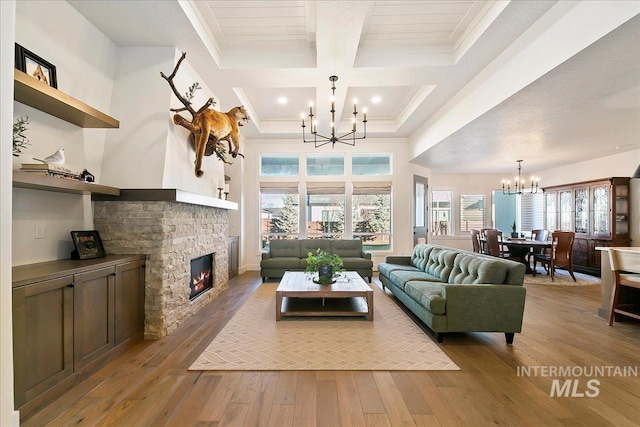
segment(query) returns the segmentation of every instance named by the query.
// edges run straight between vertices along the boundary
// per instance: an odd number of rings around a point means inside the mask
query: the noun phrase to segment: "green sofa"
[[[435,333],[438,342],[442,343],[444,334],[448,332],[504,332],[508,344],[512,344],[515,333],[521,332],[525,301],[526,290],[523,286],[525,266],[521,263],[461,250],[429,244],[420,244],[415,246],[411,256],[391,256],[386,258],[386,262],[378,264],[379,277],[384,289],[388,288],[398,299]]]
[[[306,259],[309,252],[316,253],[317,249],[340,256],[347,271],[356,271],[363,278],[368,278],[370,284],[373,273],[373,263],[371,259],[371,254],[363,251],[361,240],[340,240],[310,239],[288,240],[270,240],[269,245],[269,251],[262,254],[262,259],[260,263],[262,282],[269,278],[281,279],[286,271],[304,271],[307,266]]]

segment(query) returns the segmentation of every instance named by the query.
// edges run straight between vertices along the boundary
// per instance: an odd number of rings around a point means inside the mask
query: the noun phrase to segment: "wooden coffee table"
[[[367,316],[369,321],[374,321],[374,310],[373,291],[357,272],[349,272],[341,273],[341,277],[333,284],[326,286],[314,283],[310,274],[302,272],[295,272],[287,271],[284,275],[276,291],[276,322],[284,316]]]

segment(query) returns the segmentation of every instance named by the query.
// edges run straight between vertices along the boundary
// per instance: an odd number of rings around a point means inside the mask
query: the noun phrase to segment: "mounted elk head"
[[[159,73],[169,84],[173,92],[184,107],[169,110],[176,113],[173,117],[174,123],[183,127],[190,131],[194,139],[196,156],[195,165],[195,176],[203,177],[202,162],[204,156],[208,156],[215,153],[219,160],[227,164],[232,164],[227,158],[227,152],[224,145],[221,141],[226,140],[228,145],[228,153],[235,159],[238,155],[244,157],[239,151],[240,143],[238,126],[243,126],[250,118],[243,106],[235,107],[225,114],[209,108],[216,103],[213,98],[209,98],[205,104],[196,111],[192,106],[190,100],[193,96],[194,90],[199,88],[197,83],[191,86],[188,93],[184,95],[180,94],[174,84],[173,80],[187,53],[183,53],[170,76],[166,76],[163,72]],[[192,117],[191,122],[178,114],[183,111],[188,111]]]

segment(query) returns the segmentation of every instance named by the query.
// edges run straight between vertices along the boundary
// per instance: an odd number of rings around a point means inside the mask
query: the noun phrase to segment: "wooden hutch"
[[[552,230],[574,231],[576,235],[573,248],[573,264],[576,271],[599,275],[601,264],[600,252],[594,248],[599,247],[618,247],[630,246],[630,177],[613,177],[596,180],[543,188],[545,203],[545,228]]]

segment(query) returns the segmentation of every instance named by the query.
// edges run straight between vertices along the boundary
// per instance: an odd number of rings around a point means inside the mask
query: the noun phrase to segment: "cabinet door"
[[[575,189],[574,197],[574,230],[576,234],[589,234],[589,187]]]
[[[114,297],[115,267],[109,267],[89,272],[75,275],[74,280],[75,284],[74,291],[74,370],[78,371],[114,347]]]
[[[572,207],[573,195],[572,190],[564,190],[559,193],[559,202],[560,206],[559,209],[559,230],[564,231],[573,231],[572,224]]]
[[[610,185],[604,185],[592,187],[592,213],[593,217],[592,230],[592,234],[600,236],[609,237],[611,234],[610,224],[611,224]]]
[[[239,239],[236,237],[232,237],[228,239],[228,259],[229,279],[230,279],[238,274],[239,264]]]
[[[145,261],[141,260],[119,265],[116,268],[115,293],[115,346],[119,345],[127,339],[135,335],[144,331],[145,268]]]
[[[558,226],[558,209],[557,200],[558,196],[557,192],[553,191],[551,192],[545,192],[545,215],[546,219],[545,224],[546,229],[552,232],[556,230]]]
[[[61,278],[40,282],[14,289],[13,296],[14,373],[15,407],[18,408],[73,373],[73,276],[66,276]]]
[[[573,255],[573,266],[589,267],[589,240],[582,238],[574,238]]]

